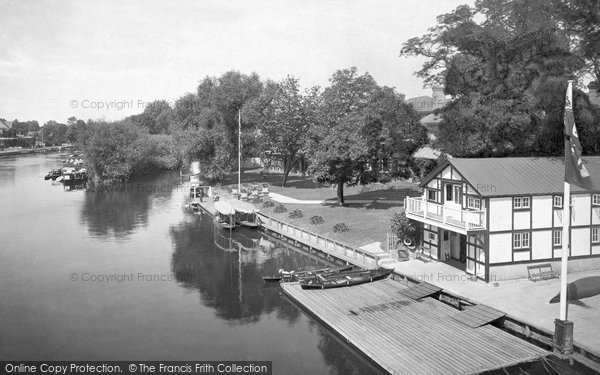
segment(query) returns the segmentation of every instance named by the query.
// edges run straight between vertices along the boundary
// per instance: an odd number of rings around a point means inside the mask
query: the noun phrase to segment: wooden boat
[[[219,228],[226,229],[235,229],[235,223],[234,219],[235,211],[228,203],[221,201],[214,202],[215,214],[215,222]]]
[[[572,302],[577,301],[581,299],[591,297],[600,294],[600,276],[591,276],[579,279],[567,284],[567,301]],[[560,292],[550,300],[549,303],[556,303],[560,302]]]
[[[354,266],[346,266],[338,268],[326,268],[310,270],[296,271],[285,271],[281,268],[278,275],[274,275],[262,276],[263,280],[266,282],[297,281],[301,281],[309,278],[313,278],[317,275],[322,275],[326,277],[347,272],[353,272]]]
[[[257,228],[259,225],[256,214],[258,212],[257,208],[253,205],[249,203],[238,200],[232,200],[228,202],[235,209],[235,223],[248,227]]]
[[[393,271],[393,269],[378,269],[376,270],[361,271],[350,273],[341,273],[337,275],[332,275],[327,277],[322,275],[318,275],[314,278],[304,280],[300,282],[302,289],[325,289],[352,286],[375,281],[387,278]]]

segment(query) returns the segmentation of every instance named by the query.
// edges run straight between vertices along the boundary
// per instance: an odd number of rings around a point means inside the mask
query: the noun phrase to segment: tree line
[[[337,71],[330,79],[330,85],[324,89],[317,87],[301,90],[298,78],[288,77],[280,81],[263,80],[256,74],[247,75],[232,70],[219,77],[207,77],[200,82],[195,93],[188,93],[178,99],[173,106],[162,100],[151,102],[142,113],[111,123],[95,121],[76,122],[73,133],[84,154],[89,171],[100,184],[124,181],[156,169],[175,168],[193,161],[200,161],[207,178],[218,181],[237,167],[238,123],[241,117],[241,137],[243,157],[260,156],[265,160],[279,160],[283,166],[282,186],[286,184],[289,173],[301,158],[309,165],[307,172],[319,181],[337,184],[339,204],[344,202],[343,190],[344,186],[410,175],[410,166],[406,162],[414,151],[426,142],[426,130],[419,122],[419,115],[394,89],[380,85],[367,73],[359,74],[356,67]]]

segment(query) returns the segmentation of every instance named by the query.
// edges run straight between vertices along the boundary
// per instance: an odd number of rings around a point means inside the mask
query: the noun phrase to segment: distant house
[[[564,162],[561,158],[488,158],[484,159],[446,159],[422,181],[420,186],[424,188],[423,197],[405,199],[406,214],[409,219],[421,223],[423,227],[421,246],[431,257],[463,269],[467,273],[488,282],[497,280],[527,277],[527,265],[550,262],[557,271],[560,267],[562,239]],[[600,269],[600,191],[590,192],[572,185],[569,271]],[[587,156],[586,160],[595,185],[600,187],[600,156]]]
[[[428,115],[433,113],[436,109],[442,108],[448,102],[443,92],[443,87],[435,86],[432,90],[432,96],[421,96],[407,99],[405,103],[412,105],[414,109],[418,112],[424,117]]]
[[[8,122],[4,121],[5,120],[0,120],[0,135],[4,135],[4,133],[8,132],[11,128],[11,127]]]

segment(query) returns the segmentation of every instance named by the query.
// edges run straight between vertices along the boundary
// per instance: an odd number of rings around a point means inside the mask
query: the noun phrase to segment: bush
[[[337,225],[336,223],[332,229],[334,233],[339,233],[349,231],[349,230],[348,226],[344,223],[338,223]]]
[[[275,213],[282,213],[287,212],[287,208],[284,205],[280,204],[276,206],[274,210]]]
[[[275,206],[274,202],[269,200],[263,203],[263,208],[271,208]]]
[[[395,213],[391,220],[391,231],[398,236],[399,239],[403,240],[408,239],[417,244],[420,242],[422,230],[421,226],[416,222],[410,221],[406,216],[404,211],[400,211]]]
[[[300,218],[304,217],[303,216],[303,214],[301,210],[297,209],[291,212],[290,211],[289,218],[293,219]]]
[[[324,218],[323,220],[322,216],[314,216],[310,218],[310,223],[313,225],[317,225],[324,224]]]

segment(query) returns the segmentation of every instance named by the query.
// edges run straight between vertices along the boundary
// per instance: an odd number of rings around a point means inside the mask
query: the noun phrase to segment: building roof
[[[432,113],[430,114],[429,114],[420,120],[420,123],[424,125],[431,124],[438,124],[442,121],[442,117],[438,115]]]
[[[433,148],[429,146],[425,145],[414,152],[412,156],[415,158],[428,159],[432,160],[436,160],[442,155],[441,151]]]
[[[463,158],[448,159],[437,168],[422,182],[420,186],[425,186],[431,179],[448,165],[452,165],[465,180],[482,196],[506,196],[529,195],[562,194],[564,187],[564,161],[562,157],[510,157],[506,158],[473,158],[469,159]],[[600,156],[583,156],[594,186],[600,186]],[[572,184],[571,191],[577,193],[585,192],[585,190]]]
[[[11,127],[5,122],[1,120],[0,121],[0,129],[5,130],[9,130]]]

